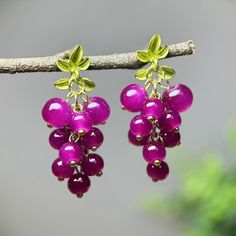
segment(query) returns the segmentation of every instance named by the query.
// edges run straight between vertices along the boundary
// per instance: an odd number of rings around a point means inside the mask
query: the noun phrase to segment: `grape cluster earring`
[[[52,148],[58,150],[58,157],[52,164],[52,173],[61,181],[68,179],[67,186],[71,193],[81,197],[89,190],[90,184],[90,176],[101,176],[104,165],[103,158],[94,152],[102,145],[104,137],[100,129],[94,126],[105,124],[110,114],[110,108],[107,102],[101,97],[89,97],[86,93],[93,90],[95,86],[94,82],[86,77],[82,77],[80,73],[88,68],[90,64],[89,58],[83,58],[83,49],[78,45],[71,52],[68,60],[57,60],[57,66],[61,71],[70,73],[70,78],[62,78],[55,82],[54,86],[59,89],[68,91],[67,95],[65,100],[60,98],[53,98],[47,101],[42,110],[42,116],[48,127],[54,128],[49,137],[49,142]],[[189,109],[193,101],[193,95],[190,89],[183,84],[171,85],[169,81],[174,77],[175,71],[171,67],[159,65],[159,60],[164,58],[169,54],[169,49],[166,45],[161,45],[161,37],[156,34],[150,39],[147,50],[136,52],[137,59],[149,66],[138,71],[135,76],[138,80],[145,81],[144,85],[134,84],[130,84],[121,92],[120,99],[123,109],[135,113],[140,113],[131,120],[128,135],[129,142],[135,145],[143,147],[142,152],[144,160],[147,162],[147,174],[154,182],[163,180],[169,175],[169,168],[166,162],[166,148],[171,148],[180,144],[180,126],[182,121],[179,113],[184,112]]]
[[[80,76],[80,72],[86,70],[90,64],[89,58],[83,58],[83,49],[78,44],[72,51],[68,60],[58,60],[57,65],[60,70],[71,74],[70,78],[62,78],[55,82],[55,87],[62,90],[68,90],[66,100],[59,98],[53,98],[47,101],[42,110],[42,117],[49,127],[54,128],[49,137],[49,142],[52,148],[59,150],[58,158],[52,163],[52,173],[61,181],[68,178],[67,184],[71,193],[75,194],[80,198],[87,192],[90,186],[90,176],[101,176],[104,163],[102,157],[94,152],[102,145],[104,137],[99,128],[93,126],[105,124],[110,114],[110,107],[104,99],[99,97],[88,97],[87,92],[93,90],[95,86],[94,82],[88,78]]]
[[[135,116],[130,123],[130,128],[128,134],[128,138],[131,143],[137,146],[143,146],[143,157],[147,163],[147,174],[154,182],[165,179],[169,173],[169,169],[168,164],[164,161],[166,157],[166,148],[170,148],[180,144],[180,133],[179,128],[181,124],[181,118],[179,114],[189,109],[192,104],[193,98],[191,90],[186,86],[182,84],[170,85],[169,80],[173,78],[176,72],[171,67],[159,65],[159,60],[165,58],[169,51],[168,47],[161,44],[161,40],[160,36],[156,34],[150,39],[147,50],[143,51],[140,50],[136,52],[137,59],[144,63],[149,63],[148,68],[141,69],[136,73],[135,77],[139,80],[145,81],[144,87],[138,84],[130,84],[121,92],[120,99],[122,105],[122,109],[132,112],[139,112],[140,114]]]

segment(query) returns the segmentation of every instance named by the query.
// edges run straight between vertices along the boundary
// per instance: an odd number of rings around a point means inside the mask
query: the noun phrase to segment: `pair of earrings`
[[[95,87],[94,82],[88,78],[80,76],[80,72],[88,69],[90,62],[89,58],[83,58],[83,49],[78,45],[72,51],[68,60],[58,60],[57,65],[60,70],[64,72],[70,72],[70,78],[62,78],[55,82],[55,87],[62,90],[68,90],[66,100],[59,98],[53,98],[47,101],[42,110],[42,116],[47,125],[56,129],[52,131],[49,137],[49,143],[54,149],[59,150],[59,157],[52,163],[52,173],[61,181],[68,178],[68,188],[72,194],[82,197],[90,188],[90,176],[101,176],[104,165],[103,158],[94,152],[102,145],[104,138],[102,132],[95,126],[105,124],[110,114],[110,108],[107,102],[101,97],[88,97],[87,92],[92,91]],[[140,112],[131,120],[128,135],[129,142],[137,146],[143,146],[143,156],[147,163],[147,174],[154,181],[164,180],[169,175],[169,169],[168,164],[164,161],[166,157],[166,148],[170,148],[180,144],[180,135],[179,128],[181,124],[181,118],[179,113],[187,110],[192,105],[193,97],[191,90],[187,86],[180,84],[170,87],[169,80],[175,76],[175,71],[171,67],[159,65],[159,60],[165,58],[169,51],[168,47],[161,45],[161,37],[156,34],[150,39],[147,50],[143,51],[139,50],[136,54],[138,60],[149,66],[140,70],[136,73],[135,77],[139,80],[145,81],[144,86],[137,84],[130,84],[121,92],[120,99],[122,108],[131,112]]]

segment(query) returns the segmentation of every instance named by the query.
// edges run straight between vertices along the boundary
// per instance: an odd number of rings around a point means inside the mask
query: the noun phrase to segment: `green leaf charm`
[[[149,42],[148,47],[148,49],[147,49],[149,53],[154,54],[156,54],[158,51],[161,45],[161,39],[160,35],[154,34],[156,35],[153,35]]]
[[[160,59],[162,59],[166,57],[168,55],[169,51],[169,50],[168,46],[162,46],[159,51],[158,50],[157,57],[155,58]]]
[[[80,71],[82,71],[88,69],[88,68],[90,65],[90,59],[88,58],[84,58],[86,59],[82,59],[78,65],[77,69]]]
[[[70,72],[72,68],[70,61],[66,60],[63,60],[59,59],[56,63],[58,68],[62,71],[65,72]]]
[[[83,57],[83,50],[81,46],[79,45],[78,45],[74,47],[70,55],[69,60],[72,64],[76,65],[80,62]]]
[[[147,74],[147,69],[142,69],[138,71],[135,75],[135,77],[139,80],[146,80],[147,78],[146,72]]]
[[[78,80],[76,82],[81,89],[87,92],[92,91],[95,87],[95,83],[91,80],[89,78],[83,77],[85,78],[81,78]]]
[[[79,102],[79,98],[86,102],[87,98],[86,92],[92,91],[95,87],[95,83],[91,80],[90,79],[85,77],[83,78],[80,77],[80,72],[85,70],[89,68],[90,64],[90,59],[88,58],[83,58],[83,50],[81,46],[77,44],[72,50],[67,61],[65,58],[64,60],[60,59],[56,62],[57,67],[62,71],[65,72],[69,72],[70,74],[70,78],[64,78],[57,80],[54,84],[55,87],[61,90],[69,90],[67,94],[66,101],[70,102],[69,101],[73,98],[74,99],[73,110],[76,111],[81,109],[81,106]]]
[[[175,73],[174,69],[168,66],[160,66],[159,64],[159,60],[164,58],[168,55],[169,51],[169,49],[167,45],[161,45],[161,39],[160,35],[156,34],[154,34],[149,41],[148,45],[147,50],[140,50],[136,51],[136,56],[139,61],[143,62],[148,64],[147,68],[140,69],[135,75],[135,77],[139,80],[146,80],[144,86],[147,91],[151,86],[151,91],[149,96],[154,97],[161,98],[161,93],[157,90],[162,89],[169,89],[169,85],[168,82],[162,84],[162,82],[164,82],[174,77]]]
[[[172,68],[167,66],[163,66],[159,68],[158,71],[158,75],[164,80],[168,80],[174,77],[175,74],[175,70]]]
[[[65,90],[69,88],[69,79],[67,78],[63,78],[58,80],[54,83],[54,85],[55,87],[61,90]]]
[[[136,52],[136,56],[138,60],[145,63],[150,61],[150,56],[148,52],[140,50],[139,50],[137,51]]]

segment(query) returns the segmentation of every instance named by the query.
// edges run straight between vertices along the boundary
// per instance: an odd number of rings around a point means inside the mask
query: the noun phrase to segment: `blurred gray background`
[[[164,43],[169,44],[192,39],[197,45],[196,55],[171,59],[162,62],[175,68],[177,73],[173,83],[181,82],[188,85],[193,90],[195,98],[192,108],[183,115],[182,144],[179,148],[168,152],[171,173],[167,181],[154,185],[145,174],[145,164],[141,155],[141,149],[130,145],[127,141],[127,132],[130,118],[134,115],[120,110],[119,95],[123,87],[135,81],[134,76],[135,71],[122,70],[106,71],[88,71],[87,75],[96,82],[96,88],[92,94],[106,98],[110,104],[112,113],[109,122],[102,127],[105,137],[104,145],[98,152],[104,157],[106,164],[103,177],[92,180],[92,187],[83,199],[79,200],[69,193],[65,183],[58,183],[50,171],[52,161],[57,157],[57,153],[49,147],[48,140],[49,132],[41,118],[41,109],[47,99],[58,96],[63,97],[65,93],[54,88],[52,83],[62,76],[62,73],[41,73],[8,75],[0,74],[0,119],[1,123],[0,136],[0,235],[4,236],[99,235],[107,236],[134,235],[182,235],[182,226],[178,222],[165,220],[156,220],[143,212],[137,203],[139,196],[146,192],[160,193],[164,192],[171,194],[178,186],[177,156],[183,149],[193,153],[207,147],[224,151],[223,126],[236,115],[235,102],[235,60],[236,46],[235,42],[236,0],[182,0],[178,1],[168,0],[133,1],[129,0],[65,1],[52,0],[28,1],[0,0],[0,57],[23,57],[52,55],[74,46],[79,43],[83,46],[86,55],[96,55],[130,51],[144,48],[151,35],[155,33],[161,34]]]

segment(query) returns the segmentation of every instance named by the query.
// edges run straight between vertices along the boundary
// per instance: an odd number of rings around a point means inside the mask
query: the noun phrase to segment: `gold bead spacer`
[[[174,132],[177,133],[179,133],[180,129],[179,128],[175,128]]]
[[[155,123],[155,118],[152,116],[148,116],[147,118],[150,122]]]
[[[96,148],[98,147],[94,146],[90,148],[92,149],[91,150],[94,152],[98,149]]]
[[[83,196],[82,192],[81,194],[76,194],[77,198],[82,198]]]
[[[159,160],[155,160],[153,163],[154,166],[160,166],[161,162]]]
[[[138,135],[137,134],[136,138],[139,142],[140,141],[144,138],[142,136]]]
[[[85,131],[83,130],[79,130],[78,133],[79,136],[81,136],[85,135]]]
[[[76,167],[77,165],[78,164],[74,161],[71,161],[69,165],[72,167]]]
[[[103,175],[103,172],[101,171],[95,176],[100,177]]]

